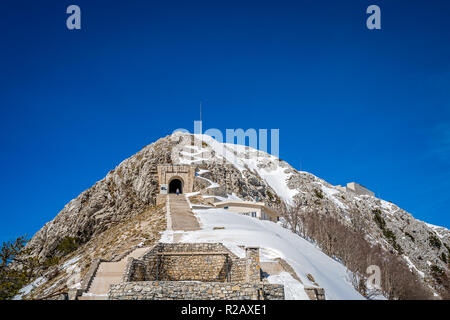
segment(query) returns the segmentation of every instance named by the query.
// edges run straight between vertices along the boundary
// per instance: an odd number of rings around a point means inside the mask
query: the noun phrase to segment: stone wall
[[[236,283],[232,282],[228,283],[216,282],[185,282],[163,281],[159,282],[155,281],[147,281],[143,282],[130,282],[111,286],[108,299],[113,300],[284,300],[284,285],[260,283]]]
[[[256,282],[261,280],[261,274],[259,256],[259,248],[251,247],[245,248],[246,252],[246,282]]]
[[[284,286],[261,282],[261,274],[259,258],[259,248],[245,248],[245,258],[240,258],[220,243],[158,243],[140,259],[129,258],[124,273],[121,284],[112,285],[109,294],[109,299],[118,300],[182,300],[186,299],[199,300],[212,300],[216,299],[229,300],[284,300]]]
[[[207,253],[188,253],[178,253],[161,255],[157,254],[151,257],[146,261],[135,261],[132,265],[132,271],[130,281],[200,281],[225,282],[230,270],[229,264],[227,264],[228,257],[226,255]]]
[[[131,259],[128,263],[124,276],[123,281],[187,281],[232,282],[245,282],[260,281],[259,252],[258,248],[246,249],[246,258],[239,258],[220,243],[186,243],[170,244],[160,243],[144,255],[141,260]]]

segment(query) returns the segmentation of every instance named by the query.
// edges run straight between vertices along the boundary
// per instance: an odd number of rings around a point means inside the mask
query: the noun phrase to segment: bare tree
[[[289,229],[295,233],[302,235],[302,233],[300,229],[301,222],[302,204],[302,200],[297,198],[292,205],[285,205],[283,206],[281,211],[281,215],[288,225]]]
[[[395,254],[385,250],[381,246],[370,244],[365,238],[366,222],[360,212],[352,212],[350,216],[352,224],[348,224],[331,215],[320,214],[317,210],[304,210],[306,207],[296,206],[285,211],[286,220],[291,228],[295,228],[305,238],[315,242],[326,254],[342,262],[349,270],[348,278],[358,292],[369,299],[381,293],[390,299],[426,299],[432,296],[424,284],[420,282],[418,275],[412,273],[404,261]],[[367,277],[366,270],[369,265],[378,265],[381,270],[381,290],[370,290],[367,286],[365,281]]]

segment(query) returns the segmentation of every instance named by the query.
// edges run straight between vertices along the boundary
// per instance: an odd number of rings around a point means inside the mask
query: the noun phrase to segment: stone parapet
[[[124,277],[124,281],[199,281],[222,282],[259,282],[261,278],[259,262],[259,248],[251,248],[247,249],[245,258],[240,258],[233,253],[220,243],[159,243],[145,254],[140,260],[131,260],[127,266]]]
[[[276,284],[256,283],[237,283],[233,282],[229,283],[217,282],[188,282],[166,281],[146,281],[144,282],[130,282],[111,286],[108,299],[113,300],[284,300],[284,286]]]

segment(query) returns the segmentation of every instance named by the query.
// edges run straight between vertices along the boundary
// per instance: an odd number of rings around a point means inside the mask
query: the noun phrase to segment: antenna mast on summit
[[[200,122],[202,122],[202,102],[200,102]]]

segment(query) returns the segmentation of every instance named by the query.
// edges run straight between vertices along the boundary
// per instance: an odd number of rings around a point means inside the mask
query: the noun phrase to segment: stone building
[[[143,256],[139,259],[130,258],[125,269],[121,283],[111,286],[108,298],[114,300],[213,300],[217,299],[226,300],[284,300],[284,285],[270,284],[261,280],[261,272],[259,258],[259,248],[245,248],[245,257],[241,258],[219,243],[158,243]]]
[[[225,209],[231,212],[247,215],[262,220],[269,220],[275,222],[279,221],[279,214],[266,205],[262,202],[243,201],[239,201],[233,200],[235,201],[226,201],[214,203],[212,204],[216,207]]]
[[[336,186],[339,190],[346,192],[350,192],[355,193],[359,195],[366,195],[374,197],[375,195],[375,193],[369,190],[363,186],[357,183],[353,182],[349,183],[347,183],[347,185],[348,186],[344,187],[340,185]]]

